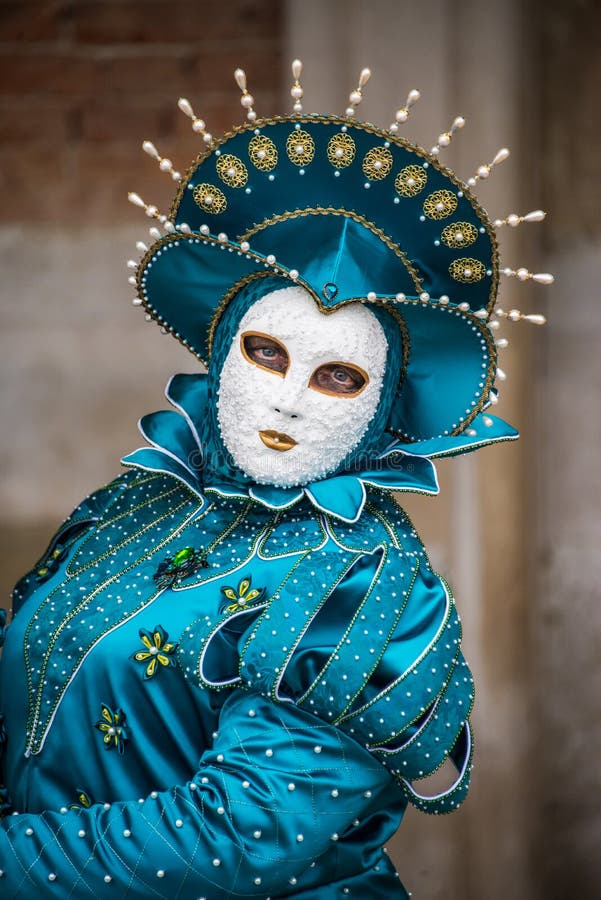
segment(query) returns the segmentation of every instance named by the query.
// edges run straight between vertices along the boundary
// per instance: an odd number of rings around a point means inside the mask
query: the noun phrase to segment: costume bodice
[[[343,832],[295,862],[294,886],[287,881],[286,893],[323,887],[358,874],[356,848],[362,847],[363,866],[373,880],[381,845],[399,824],[408,798],[419,804],[408,785],[425,770],[416,735],[423,732],[435,763],[442,763],[463,727],[471,701],[471,681],[461,682],[463,711],[434,727],[436,703],[444,704],[451,672],[463,674],[457,619],[451,598],[431,570],[419,539],[401,509],[385,494],[370,489],[362,517],[354,524],[344,523],[303,501],[288,510],[272,510],[248,498],[215,496],[207,503],[169,474],[131,470],[84,501],[62,526],[35,569],[18,584],[2,662],[1,706],[5,719],[4,777],[17,823],[50,810],[68,810],[59,829],[81,831],[79,817],[102,810],[109,817],[117,807],[179,791],[203,790],[202,771],[233,765],[237,790],[245,772],[269,770],[272,759],[286,760],[291,724],[310,735],[311,746],[301,750],[298,738],[283,782],[279,771],[268,804],[280,812],[253,830],[257,801],[236,800],[230,784],[230,863],[240,867],[241,839],[258,832],[271,854],[285,830],[296,836],[299,821],[315,818],[314,801],[298,789],[298,806],[289,817],[290,777],[314,779],[315,755],[335,749],[341,767],[326,774],[329,801],[358,766],[370,783]],[[256,715],[261,715],[262,732],[256,734]],[[378,877],[392,877],[385,864]],[[428,665],[438,653],[439,668]],[[261,867],[251,856],[251,871]],[[43,853],[33,865],[44,866]]]

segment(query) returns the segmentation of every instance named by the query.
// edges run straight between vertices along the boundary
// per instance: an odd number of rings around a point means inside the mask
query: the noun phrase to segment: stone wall
[[[0,0],[0,264],[2,273],[0,391],[0,525],[3,547],[22,547],[20,528],[30,551],[10,552],[2,563],[1,586],[4,597],[27,559],[34,560],[54,527],[84,495],[118,473],[120,456],[140,443],[135,423],[142,413],[164,406],[163,387],[173,371],[194,371],[199,363],[174,341],[162,336],[156,324],[145,325],[143,311],[132,307],[126,260],[135,253],[134,242],[145,238],[150,221],[126,200],[131,189],[168,212],[175,184],[141,149],[142,139],[150,139],[183,170],[203,146],[176,104],[184,94],[216,135],[244,117],[232,71],[242,63],[247,70],[259,111],[275,113],[279,96],[281,7],[277,0],[233,0],[229,3],[189,0]]]

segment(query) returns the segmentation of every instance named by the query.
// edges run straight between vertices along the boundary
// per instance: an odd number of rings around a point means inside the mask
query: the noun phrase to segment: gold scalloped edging
[[[496,234],[486,211],[479,203],[467,184],[459,179],[452,170],[442,165],[439,160],[420,146],[367,123],[359,122],[349,118],[331,115],[282,115],[258,119],[252,123],[243,123],[213,139],[211,146],[205,149],[193,160],[179,184],[169,212],[169,219],[174,225],[180,203],[189,182],[200,164],[231,138],[246,132],[259,130],[266,126],[288,123],[293,125],[298,123],[311,124],[319,123],[344,126],[366,132],[408,151],[423,159],[461,191],[472,207],[476,215],[480,220],[491,243],[492,256],[491,263],[492,271],[489,298],[486,308],[488,313],[487,321],[490,319],[496,299],[499,282],[499,248]],[[262,138],[266,135],[256,135]]]
[[[207,368],[211,353],[214,332],[225,309],[230,301],[241,288],[257,278],[275,275],[290,280],[292,284],[299,283],[308,291],[324,314],[331,314],[344,304],[355,302],[366,303],[366,297],[356,297],[345,299],[333,307],[324,307],[319,296],[300,278],[295,281],[290,279],[287,271],[274,266],[248,275],[238,280],[222,298],[214,311],[207,336],[207,355],[206,360],[147,303],[141,281],[147,264],[160,247],[176,241],[189,240],[225,247],[234,245],[224,244],[211,236],[186,236],[179,233],[166,235],[154,244],[143,256],[137,270],[137,289],[143,306],[152,319],[168,331]],[[421,305],[461,316],[472,323],[484,338],[489,354],[489,363],[480,398],[471,412],[466,411],[465,420],[448,433],[451,437],[462,433],[483,409],[488,401],[488,396],[494,383],[497,356],[494,338],[487,325],[470,311],[461,311],[455,306],[442,305],[436,299],[406,298],[399,302],[392,295],[388,301],[378,297],[374,304],[380,305],[396,318],[403,335],[403,361],[400,374],[403,379],[411,350],[408,331],[398,307],[404,305]],[[441,437],[447,435],[432,435],[427,438],[410,436],[397,432],[399,438],[409,443],[419,440]],[[256,260],[264,265],[266,260],[250,250],[245,253],[234,246],[232,252],[242,252],[247,258]]]
[[[142,283],[142,278],[146,271],[147,266],[159,249],[168,244],[181,241],[185,242],[189,241],[215,245],[223,249],[232,247],[232,252],[240,253],[249,259],[253,259],[263,266],[267,265],[264,258],[251,251],[244,252],[228,243],[224,243],[213,237],[196,234],[190,236],[179,233],[165,235],[149,248],[141,259],[137,269],[136,278],[136,287],[144,309],[150,317],[173,336],[207,368],[210,355],[210,351],[206,358],[201,355],[201,351],[191,347],[190,343],[184,338],[161,316],[148,303]],[[288,273],[275,265],[269,267],[268,271],[258,271],[247,276],[236,283],[237,287],[235,293],[246,283],[258,277],[273,275],[288,278]],[[213,322],[219,311],[219,317],[225,308],[223,304],[233,296],[231,289],[220,301],[214,313],[207,341],[212,337]],[[312,290],[306,286],[310,293],[317,299]]]
[[[402,441],[409,444],[419,441],[459,435],[468,428],[471,423],[487,405],[489,395],[494,383],[497,364],[497,351],[494,338],[490,330],[485,323],[470,311],[463,311],[454,306],[441,305],[438,301],[407,298],[403,301],[396,301],[400,305],[421,305],[461,316],[472,323],[485,341],[489,356],[489,362],[486,372],[486,377],[482,376],[484,384],[479,400],[475,405],[472,411],[466,413],[464,420],[447,434],[443,434],[417,437],[408,435],[395,429],[387,428],[388,432]],[[395,303],[394,298],[390,303]]]
[[[419,273],[402,249],[381,229],[363,216],[353,211],[342,208],[316,206],[304,208],[277,214],[264,220],[260,223],[256,223],[244,233],[238,236],[238,242],[247,241],[258,232],[267,228],[274,224],[295,218],[312,215],[337,215],[349,218],[364,226],[384,242],[389,249],[400,259],[408,272],[418,293],[423,292],[423,287]]]

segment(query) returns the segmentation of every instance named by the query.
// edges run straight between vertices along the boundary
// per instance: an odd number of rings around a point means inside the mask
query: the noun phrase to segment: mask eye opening
[[[279,341],[270,335],[256,331],[245,331],[240,338],[240,349],[243,356],[251,365],[278,376],[284,378],[289,368],[289,355],[285,346]]]
[[[319,365],[311,375],[308,387],[318,392],[339,398],[353,398],[359,395],[366,387],[370,380],[366,371],[356,364],[339,361],[334,361]],[[342,380],[338,388],[333,374],[338,370],[347,373],[349,380],[345,388]]]

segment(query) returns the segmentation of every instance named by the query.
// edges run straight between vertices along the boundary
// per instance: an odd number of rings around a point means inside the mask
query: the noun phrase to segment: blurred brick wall
[[[82,497],[120,472],[119,457],[141,444],[135,425],[141,414],[166,405],[162,387],[175,371],[198,371],[199,362],[132,307],[125,263],[137,239],[148,240],[149,219],[127,202],[127,191],[134,190],[167,212],[176,186],[141,149],[142,139],[150,139],[183,172],[204,145],[177,106],[178,96],[186,96],[214,135],[245,119],[232,71],[244,67],[260,114],[273,114],[279,107],[282,3],[273,0],[0,0],[0,348],[0,606],[22,570],[34,561],[58,523]]]
[[[280,85],[279,60],[281,4],[276,0],[109,0],[0,0],[0,185],[4,201],[0,207],[0,222],[83,224],[133,221],[137,213],[124,208],[123,198],[134,184],[142,195],[162,193],[166,204],[172,191],[169,176],[164,176],[163,190],[157,189],[157,166],[135,152],[144,137],[155,141],[161,153],[184,165],[198,153],[199,141],[175,104],[178,96],[187,96],[212,133],[218,134],[243,118],[232,73],[237,66],[244,66],[257,107],[264,115],[275,112]]]

